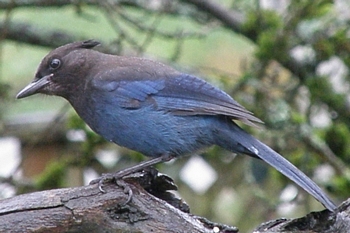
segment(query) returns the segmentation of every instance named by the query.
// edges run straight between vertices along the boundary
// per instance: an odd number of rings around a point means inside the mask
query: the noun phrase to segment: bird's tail
[[[336,207],[329,197],[322,191],[320,187],[301,171],[279,154],[246,132],[234,123],[229,121],[229,124],[224,124],[226,126],[217,128],[215,137],[219,140],[216,142],[219,146],[236,153],[242,153],[247,154],[251,156],[256,157],[261,159],[276,169],[291,180],[293,181],[326,207],[328,210],[333,211]]]

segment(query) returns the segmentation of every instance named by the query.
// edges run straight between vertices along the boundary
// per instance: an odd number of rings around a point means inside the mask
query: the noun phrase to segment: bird
[[[63,97],[70,103],[77,113],[91,129],[108,141],[141,153],[150,159],[115,173],[109,174],[109,178],[119,179],[125,176],[158,163],[198,152],[215,145],[235,153],[243,154],[263,160],[305,190],[330,211],[334,211],[336,206],[317,184],[285,158],[241,128],[236,121],[253,126],[263,122],[237,102],[228,94],[204,80],[193,75],[187,74],[159,62],[144,58],[113,55],[100,52],[93,48],[101,43],[94,40],[86,40],[71,43],[58,47],[47,54],[40,63],[33,81],[26,86],[17,94],[16,98],[21,99],[38,93]],[[100,182],[107,180],[102,177]]]

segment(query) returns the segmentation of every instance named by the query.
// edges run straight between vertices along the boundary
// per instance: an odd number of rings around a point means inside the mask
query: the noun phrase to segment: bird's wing
[[[224,92],[203,80],[191,75],[182,74],[168,77],[148,79],[139,79],[135,78],[131,79],[95,79],[93,85],[100,90],[111,92],[118,97],[115,103],[122,107],[131,109],[141,107],[144,101],[148,100],[155,105],[156,109],[168,112],[177,115],[221,115],[228,116],[233,119],[239,120],[248,125],[256,125],[253,123],[262,123],[262,121],[256,117]]]
[[[132,109],[136,109],[141,107],[143,102],[145,102],[148,98],[157,93],[164,88],[164,81],[160,80],[133,80],[101,79],[94,79],[92,83],[94,88],[100,91],[112,93],[113,97],[113,102],[123,108]]]
[[[165,88],[159,91],[155,96],[158,107],[171,112],[177,115],[224,115],[250,125],[254,125],[254,123],[261,123],[263,122],[234,100],[229,95],[205,81],[194,76],[184,74],[166,79]]]

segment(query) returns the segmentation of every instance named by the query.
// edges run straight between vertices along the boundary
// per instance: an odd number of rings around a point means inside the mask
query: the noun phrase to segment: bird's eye
[[[61,60],[56,58],[54,59],[52,59],[49,65],[51,67],[49,68],[55,69],[59,68],[61,64]]]

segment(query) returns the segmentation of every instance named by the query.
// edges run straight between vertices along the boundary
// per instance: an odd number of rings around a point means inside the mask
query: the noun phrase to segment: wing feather
[[[144,102],[150,98],[153,100],[148,103],[154,104],[157,110],[169,112],[176,115],[223,115],[242,122],[249,125],[256,125],[253,123],[262,123],[262,121],[256,117],[233,99],[229,95],[205,81],[194,76],[184,74],[180,74],[164,77],[154,77],[145,79],[138,73],[131,76],[131,74],[125,75],[125,77],[133,77],[127,81],[125,78],[121,80],[115,77],[107,77],[98,78],[93,80],[93,86],[102,91],[112,92],[117,97],[115,103],[121,107],[134,109],[141,107]],[[114,74],[118,72],[108,72],[108,74]]]

